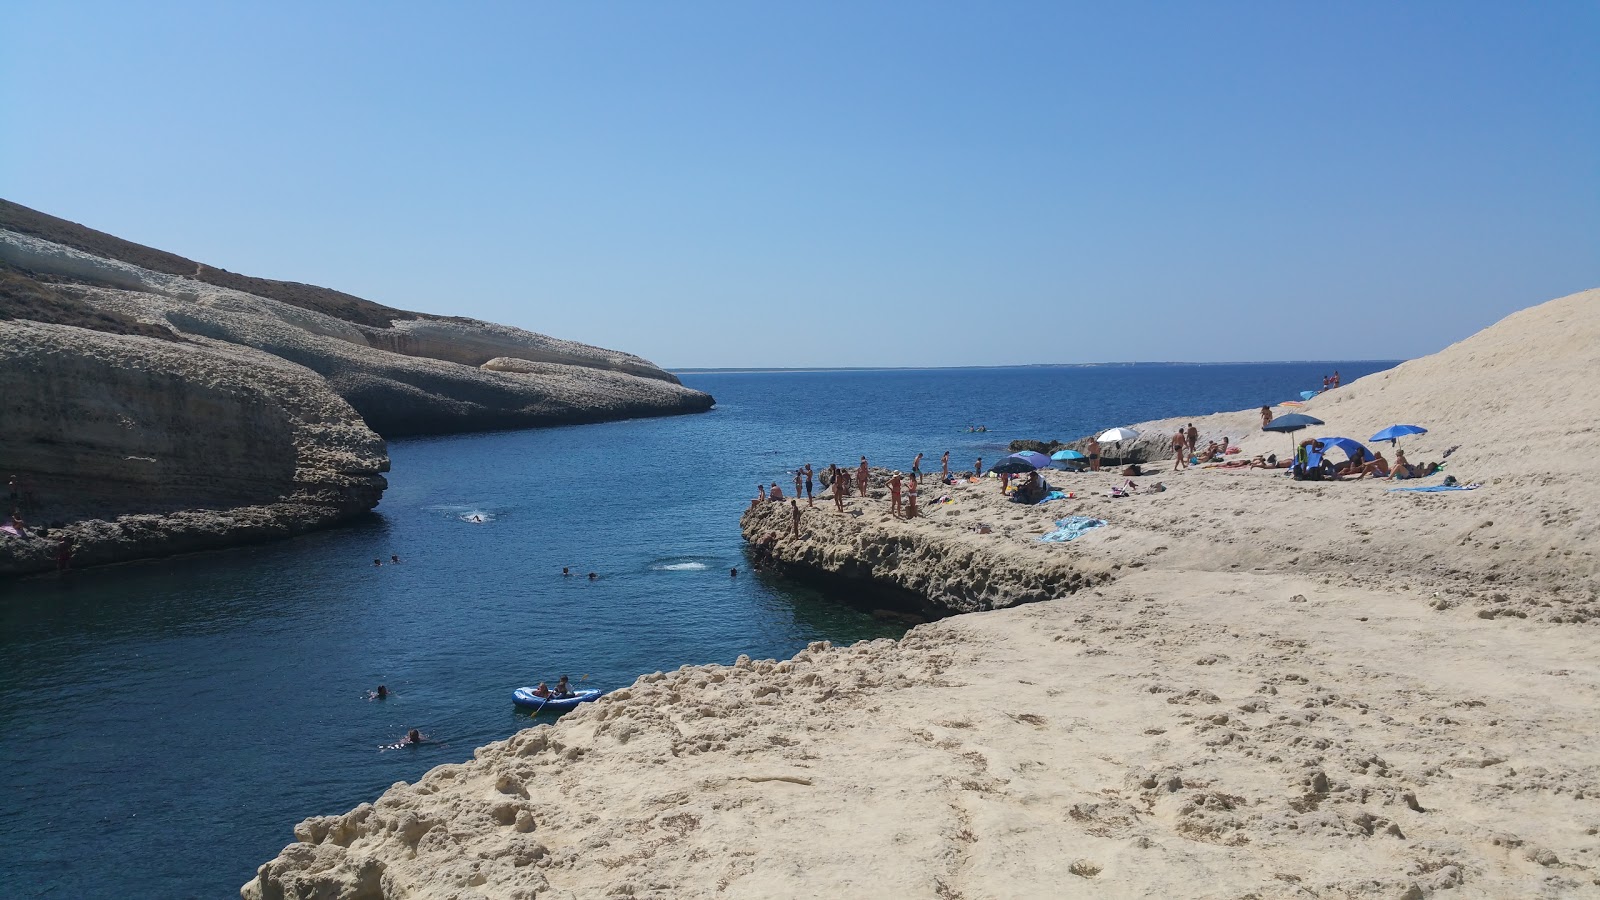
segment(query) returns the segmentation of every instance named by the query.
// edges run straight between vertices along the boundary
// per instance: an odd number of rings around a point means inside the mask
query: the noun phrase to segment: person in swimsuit
[[[1182,430],[1178,430],[1171,439],[1171,444],[1174,454],[1174,462],[1173,471],[1177,471],[1181,467],[1187,467],[1186,451],[1187,439],[1186,433]]]
[[[814,507],[813,492],[813,472],[812,465],[808,462],[803,469],[804,477],[805,496],[808,502],[808,507]]]
[[[768,499],[772,502],[782,502],[785,498],[776,481],[771,483],[768,493]]]
[[[857,472],[857,484],[860,496],[864,499],[867,497],[869,478],[869,467],[867,459],[863,454],[860,460]]]
[[[829,481],[836,510],[840,513],[845,513],[843,490],[845,479],[843,470],[839,469],[836,465],[830,463],[830,476]]]
[[[1264,404],[1260,409],[1260,413],[1263,430],[1265,430],[1273,418],[1270,406]]]
[[[902,475],[898,472],[894,472],[889,481],[889,489],[893,515],[899,517],[901,513],[902,503],[901,499],[902,483]]]
[[[765,484],[758,483],[758,493],[757,500],[763,502],[767,500],[767,494]]]
[[[418,729],[413,728],[408,731],[405,739],[402,743],[408,745],[419,745],[425,741],[424,737],[420,733]]]
[[[797,500],[791,500],[791,526],[792,536],[796,539],[800,539],[800,525],[802,514]]]
[[[1088,455],[1091,471],[1100,472],[1101,448],[1097,438],[1091,437],[1087,445]]]
[[[982,458],[978,457],[974,464],[974,477],[981,477],[983,473],[982,466]]]
[[[919,481],[921,477],[921,470],[920,465],[923,458],[923,454],[919,452],[913,460],[911,470],[911,479],[914,481]]]
[[[905,516],[908,520],[917,516],[916,504],[918,489],[918,484],[916,480],[912,479],[906,484],[906,503]]]
[[[531,692],[533,696],[548,699],[554,698],[554,692],[551,691],[546,683],[541,681],[535,689]]]
[[[1185,434],[1189,453],[1194,454],[1198,449],[1197,444],[1199,433],[1198,429],[1191,423],[1187,426]]]
[[[948,480],[950,475],[949,470],[949,450],[943,452],[941,459],[941,476],[943,480]]]

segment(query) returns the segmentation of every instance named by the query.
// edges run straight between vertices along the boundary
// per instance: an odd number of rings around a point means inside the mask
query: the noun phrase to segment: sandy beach
[[[1120,474],[1049,475],[1077,498],[1024,507],[1004,499],[996,481],[922,486],[923,517],[899,520],[881,499],[851,499],[843,515],[821,499],[772,550],[780,566],[908,589],[951,609],[973,611],[915,628],[902,640],[808,649],[793,658],[655,672],[552,725],[529,729],[343,815],[303,821],[289,847],[242,890],[245,898],[312,897],[1200,897],[1600,897],[1600,667],[1594,649],[1600,594],[1595,431],[1600,402],[1586,386],[1600,366],[1600,289],[1529,308],[1445,350],[1318,396],[1300,410],[1328,423],[1298,436],[1366,436],[1398,422],[1430,429],[1401,443],[1412,462],[1445,461],[1444,473],[1424,481],[1297,482],[1271,471],[1154,467],[1130,497],[1111,498]],[[1289,451],[1291,437],[1262,432],[1256,410],[1132,425],[1145,434],[1195,424],[1203,443],[1228,434],[1249,456]],[[758,504],[741,521],[747,539],[788,532],[788,505]],[[1107,522],[1066,544],[1037,541],[1066,515]],[[1392,488],[1436,484],[1447,474],[1477,489],[1442,493],[1395,492]]]

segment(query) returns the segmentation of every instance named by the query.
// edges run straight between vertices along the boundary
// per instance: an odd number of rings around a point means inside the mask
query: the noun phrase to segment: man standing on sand
[[[949,480],[949,451],[947,450],[943,452],[941,460],[942,480]]]
[[[1101,447],[1096,437],[1091,437],[1087,445],[1089,462],[1091,471],[1098,472],[1100,470]]]
[[[889,488],[892,507],[892,514],[898,518],[901,513],[901,501],[902,479],[900,472],[894,472],[889,482]]]
[[[798,505],[798,499],[790,499],[791,510],[792,536],[796,539],[800,539],[800,525],[802,513]]]
[[[1171,443],[1174,454],[1174,463],[1173,472],[1177,471],[1181,467],[1186,466],[1186,453],[1187,437],[1184,431],[1181,429],[1176,432],[1172,438]]]
[[[978,457],[975,462],[974,467],[974,477],[981,477],[983,473],[982,466],[982,458]]]
[[[910,519],[915,518],[917,514],[916,507],[918,488],[917,480],[913,479],[907,484],[907,501],[905,518]]]
[[[1192,456],[1196,452],[1198,448],[1197,444],[1199,433],[1198,429],[1191,423],[1187,426],[1186,435],[1189,452]]]
[[[869,474],[869,467],[867,458],[863,455],[860,459],[857,474],[857,483],[860,495],[863,499],[867,498]]]
[[[921,475],[921,470],[920,465],[923,458],[923,454],[919,452],[913,461],[911,469],[911,479],[914,481],[920,481]]]

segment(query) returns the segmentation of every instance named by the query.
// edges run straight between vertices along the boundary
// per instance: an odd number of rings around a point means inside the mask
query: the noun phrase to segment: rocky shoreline
[[[792,658],[654,672],[551,725],[525,730],[342,816],[303,821],[292,844],[242,889],[244,898],[385,897],[1057,896],[1074,891],[1123,896],[1600,897],[1600,756],[1590,737],[1600,725],[1600,675],[1591,646],[1600,607],[1596,465],[1585,444],[1600,403],[1582,388],[1600,363],[1600,290],[1530,308],[1443,352],[1358,381],[1307,404],[1333,434],[1365,434],[1396,421],[1426,421],[1432,432],[1406,446],[1414,461],[1449,455],[1449,471],[1476,491],[1395,494],[1388,482],[1298,483],[1264,470],[1193,469],[1141,479],[1128,497],[1108,495],[1126,480],[1108,473],[1058,477],[1078,497],[1025,508],[1002,498],[993,480],[923,489],[925,517],[898,520],[876,496],[807,508],[794,539],[787,504],[754,504],[740,525],[781,566],[894,585],[971,612],[914,628],[903,640],[811,647]],[[1255,410],[1192,419],[1205,437],[1243,437],[1244,455],[1282,451],[1285,438],[1249,428]],[[1038,535],[1068,513],[1107,522],[1068,543],[1041,545]],[[1158,435],[1175,423],[1136,425]]]
[[[184,553],[290,536],[367,515],[381,499],[389,466],[384,438],[575,424],[705,411],[715,400],[640,357],[477,320],[411,313],[317,286],[243,276],[135,244],[0,199],[0,386],[4,392],[6,440],[0,442],[0,481],[18,480],[0,513],[0,576]]]

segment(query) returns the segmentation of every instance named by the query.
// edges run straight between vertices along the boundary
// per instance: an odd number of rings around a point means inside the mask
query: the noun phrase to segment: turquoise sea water
[[[952,464],[999,457],[1012,437],[1066,438],[1151,418],[1245,408],[1293,397],[1336,366],[1349,381],[1389,363],[1310,363],[1219,366],[1133,366],[688,375],[684,382],[717,395],[718,407],[705,415],[565,428],[394,442],[390,488],[376,514],[359,524],[287,542],[0,584],[0,897],[227,897],[290,840],[292,825],[308,815],[338,813],[531,723],[509,703],[512,688],[568,673],[588,686],[618,688],[645,672],[751,656],[784,657],[819,638],[845,642],[900,633],[847,601],[752,573],[744,558],[736,520],[760,480],[793,488],[787,472],[809,460],[817,469],[867,453],[874,463],[908,468],[914,453],[952,451]],[[433,740],[420,748],[381,751],[413,726]],[[385,702],[366,702],[362,694],[382,682],[395,693]],[[562,565],[600,578],[561,578]],[[966,434],[968,423],[987,424],[989,433]]]

